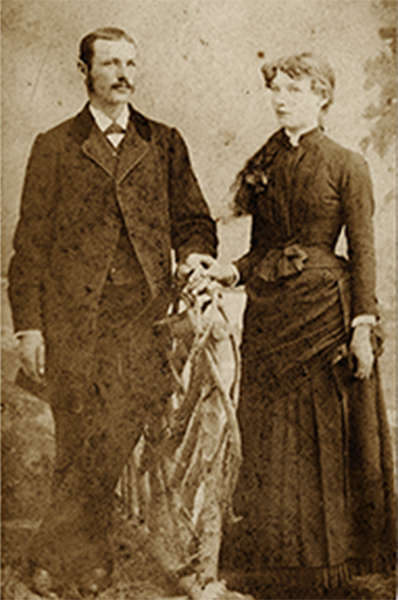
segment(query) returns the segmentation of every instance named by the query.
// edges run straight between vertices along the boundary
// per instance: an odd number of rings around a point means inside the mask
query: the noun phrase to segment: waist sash
[[[314,267],[341,268],[344,259],[337,257],[329,247],[325,246],[305,246],[293,241],[284,246],[270,249],[255,268],[254,275],[260,277],[263,281],[272,282],[301,273],[304,269]]]

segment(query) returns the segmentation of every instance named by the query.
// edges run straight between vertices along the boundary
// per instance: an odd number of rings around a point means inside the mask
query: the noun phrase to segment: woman
[[[208,264],[208,275],[228,285],[238,278],[248,294],[242,345],[242,373],[239,418],[243,440],[243,464],[235,497],[235,512],[242,517],[225,543],[224,560],[231,569],[250,572],[256,581],[267,573],[271,579],[299,581],[325,587],[336,585],[348,574],[389,571],[394,563],[394,531],[391,451],[375,356],[377,352],[377,309],[375,297],[375,264],[372,219],[374,204],[368,168],[361,156],[335,143],[323,133],[322,118],[333,99],[334,74],[328,65],[307,52],[263,67],[263,73],[281,129],[250,159],[239,175],[235,204],[238,214],[252,215],[251,249],[233,265]],[[346,261],[334,255],[335,244],[345,225],[350,260]]]

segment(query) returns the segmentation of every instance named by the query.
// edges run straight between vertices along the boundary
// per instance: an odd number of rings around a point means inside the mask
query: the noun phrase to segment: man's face
[[[87,82],[90,98],[93,103],[102,106],[114,107],[128,102],[133,91],[135,79],[137,50],[133,44],[124,40],[105,40],[99,39],[94,42],[94,53],[92,59],[91,69],[86,71]]]
[[[293,133],[300,132],[317,125],[319,121],[321,107],[326,103],[326,99],[320,94],[312,90],[311,81],[310,77],[304,76],[298,79],[293,79],[284,72],[278,71],[276,76],[271,84],[271,96],[273,107],[280,125]]]

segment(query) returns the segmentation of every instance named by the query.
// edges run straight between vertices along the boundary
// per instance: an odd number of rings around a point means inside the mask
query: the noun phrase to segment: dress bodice
[[[302,136],[297,147],[292,146],[284,131],[280,130],[251,158],[239,176],[240,184],[235,200],[237,208],[253,216],[251,247],[250,252],[237,262],[243,283],[250,278],[255,268],[268,252],[272,249],[295,243],[305,246],[321,246],[333,252],[342,227],[346,225],[352,276],[353,295],[355,307],[354,312],[374,313],[374,253],[372,215],[374,206],[371,183],[366,163],[360,155],[344,148],[326,136],[319,127]]]

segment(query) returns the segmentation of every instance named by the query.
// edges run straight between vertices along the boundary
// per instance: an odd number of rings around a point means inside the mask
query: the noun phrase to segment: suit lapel
[[[115,174],[115,157],[110,146],[109,145],[104,136],[97,126],[93,123],[89,136],[82,144],[82,149],[85,154],[94,161],[108,174],[114,179]]]
[[[149,143],[140,136],[135,127],[134,122],[130,119],[125,137],[120,148],[116,173],[116,182],[120,183],[128,174],[142,159],[147,153],[149,149]]]
[[[74,124],[73,131],[77,141],[81,143],[82,150],[87,156],[98,164],[102,169],[119,183],[123,180],[134,167],[139,163],[149,150],[151,138],[150,128],[147,119],[130,107],[130,118],[125,138],[120,148],[117,167],[115,176],[115,156],[110,146],[102,133],[96,125],[87,105],[84,109],[77,117]]]

